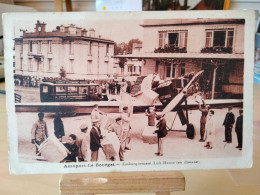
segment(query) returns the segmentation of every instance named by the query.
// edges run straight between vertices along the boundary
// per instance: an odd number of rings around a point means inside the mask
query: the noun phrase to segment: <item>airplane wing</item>
[[[174,97],[171,101],[164,109],[162,112],[162,116],[163,115],[173,110],[177,107],[182,104],[186,97],[187,91],[200,77],[204,71],[203,70],[199,72],[195,75],[193,77],[190,81],[177,96]]]

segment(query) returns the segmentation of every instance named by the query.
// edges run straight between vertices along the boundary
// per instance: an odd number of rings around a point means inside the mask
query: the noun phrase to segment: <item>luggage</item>
[[[39,152],[47,161],[52,162],[60,162],[65,158],[67,157],[66,147],[53,135],[54,136],[49,136],[46,140],[39,145],[39,146],[37,145]]]
[[[109,133],[107,133],[104,135],[102,136],[104,137],[101,144],[102,146],[102,148],[107,160],[111,160],[118,159],[119,151],[120,147],[120,143],[118,138],[114,131]]]

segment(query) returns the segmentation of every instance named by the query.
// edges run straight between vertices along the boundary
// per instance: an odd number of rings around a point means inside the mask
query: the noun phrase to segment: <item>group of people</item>
[[[88,136],[88,125],[83,123],[80,127],[81,132],[78,135],[72,134],[69,135],[68,140],[64,145],[66,147],[67,157],[61,162],[66,162],[87,161],[87,151],[89,147],[91,154],[91,161],[98,161],[99,148],[102,148],[106,156],[107,160],[116,160],[117,156],[119,156],[120,161],[124,161],[124,154],[125,150],[130,150],[132,149],[128,146],[130,141],[130,113],[128,107],[123,107],[123,111],[120,116],[116,118],[114,122],[110,124],[107,128],[101,131],[101,120],[105,113],[99,109],[97,104],[95,104],[91,113],[91,117],[92,127]],[[36,145],[36,154],[40,155],[38,148],[48,137],[49,135],[46,123],[44,119],[44,113],[38,113],[38,119],[33,125],[31,132],[31,142]],[[102,141],[106,135],[106,133],[111,133],[111,131],[115,133],[118,139],[120,146],[118,153],[115,154],[115,150],[111,156],[111,151],[108,151],[107,148],[102,145]],[[62,139],[65,135],[64,126],[59,113],[56,113],[54,121],[54,134],[61,143]],[[101,134],[105,133],[105,135]]]
[[[200,127],[200,142],[205,142],[206,140],[206,145],[204,146],[208,149],[212,149],[213,147],[213,142],[215,138],[215,131],[217,122],[214,115],[215,114],[214,110],[210,110],[209,105],[206,105],[204,100],[202,100],[203,104],[203,106],[197,101],[200,112],[201,110]],[[243,111],[241,108],[239,111],[239,115],[235,122],[235,116],[232,112],[232,108],[233,107],[229,106],[228,111],[223,122],[223,126],[225,127],[225,138],[223,142],[230,143],[232,143],[232,130],[235,123],[235,131],[237,135],[237,139],[238,145],[235,147],[242,151],[242,144],[243,138],[242,140],[243,134]]]
[[[106,93],[116,95],[116,94],[119,95],[121,91],[121,87],[122,87],[120,83],[118,81],[114,82],[116,81],[112,81],[108,82],[102,82],[102,93]]]
[[[15,86],[31,87],[38,87],[40,82],[40,78],[39,78],[36,76],[25,76],[23,77],[16,77],[14,78],[14,82]]]

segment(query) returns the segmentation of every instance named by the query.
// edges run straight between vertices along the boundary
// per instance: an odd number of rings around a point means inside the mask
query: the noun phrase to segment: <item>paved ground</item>
[[[222,125],[227,109],[219,109],[215,111],[218,122],[216,129],[216,136],[214,142],[214,147],[212,150],[208,150],[203,147],[206,143],[199,142],[199,120],[201,115],[199,111],[189,111],[190,122],[194,124],[196,132],[195,138],[191,140],[187,138],[185,133],[176,131],[170,132],[164,140],[164,156],[160,157],[154,155],[157,150],[157,144],[151,144],[143,143],[142,138],[142,132],[147,122],[147,118],[142,114],[134,114],[131,121],[132,131],[132,139],[130,143],[131,150],[125,152],[125,160],[128,161],[132,160],[167,159],[195,159],[227,157],[236,157],[241,155],[241,151],[235,148],[237,145],[236,135],[233,128],[232,135],[234,141],[230,144],[223,143],[224,137],[224,128]],[[35,147],[30,142],[31,137],[30,133],[33,122],[37,120],[37,113],[17,113],[18,137],[18,149],[21,162],[30,162],[34,161],[32,157],[35,155]],[[66,136],[72,133],[77,134],[80,132],[79,127],[82,123],[88,123],[90,127],[90,115],[81,115],[74,117],[62,117],[65,128],[65,132]],[[50,134],[53,134],[53,114],[46,114],[45,119],[47,123]],[[177,116],[172,129],[184,129],[186,128],[181,126]],[[175,113],[172,113],[165,117],[167,118],[168,126],[171,126],[171,121],[173,120]],[[99,160],[104,162],[105,158],[103,152],[100,150]],[[236,118],[238,115],[238,109],[233,109]],[[109,117],[115,117],[119,114],[109,114]],[[64,139],[66,142],[66,137]]]
[[[41,102],[40,99],[40,88],[28,87],[19,86],[15,86],[15,93],[19,94],[20,96],[21,94],[21,103],[26,103],[37,102]]]

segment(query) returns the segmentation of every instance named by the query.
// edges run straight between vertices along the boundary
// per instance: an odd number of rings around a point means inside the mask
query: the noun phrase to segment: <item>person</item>
[[[38,154],[38,149],[37,145],[39,145],[48,138],[48,132],[46,123],[43,119],[44,117],[44,113],[40,112],[38,115],[39,120],[36,121],[33,125],[31,131],[31,143],[33,144],[37,144],[36,147],[36,154]]]
[[[99,148],[102,148],[101,143],[101,139],[103,138],[101,134],[100,125],[100,120],[98,119],[96,119],[92,121],[92,128],[90,132],[90,143],[91,157],[91,161],[98,161],[98,154]]]
[[[155,133],[153,134],[157,133],[158,143],[158,152],[156,153],[154,153],[158,156],[163,156],[163,142],[162,138],[164,138],[167,134],[168,133],[166,127],[166,121],[161,115],[157,115],[156,118],[158,121],[157,125],[155,126],[159,129],[153,132]]]
[[[153,107],[149,107],[149,109],[145,111],[145,115],[148,116],[148,126],[155,126],[155,115],[156,117],[155,108]]]
[[[63,145],[65,146],[67,150],[66,150],[68,155],[67,156],[63,161],[68,162],[75,162],[77,161],[78,151],[78,146],[76,144],[76,136],[77,135],[71,134],[69,136],[68,142]]]
[[[116,122],[112,124],[108,127],[108,131],[111,132],[115,132],[119,140],[120,144],[119,155],[120,161],[124,161],[124,143],[127,137],[127,132],[123,131],[121,123],[122,122],[121,117],[117,117],[115,120]]]
[[[243,110],[239,110],[239,112],[240,116],[238,116],[236,122],[235,126],[235,130],[237,134],[238,146],[235,148],[239,148],[237,149],[242,150],[243,141],[242,137],[243,139]]]
[[[130,150],[132,149],[128,146],[129,144],[131,139],[130,136],[130,119],[131,121],[130,116],[129,110],[127,106],[126,106],[124,107],[123,108],[123,112],[121,116],[122,120],[122,126],[124,133],[125,135],[126,133],[126,138],[123,145],[124,145],[124,150]]]
[[[80,127],[81,131],[77,138],[76,143],[78,147],[78,158],[79,162],[83,162],[81,161],[87,162],[87,149],[90,143],[89,138],[87,135],[88,125],[86,124],[82,124]]]
[[[231,134],[234,122],[235,122],[235,118],[233,113],[232,112],[232,107],[230,107],[232,106],[228,107],[228,112],[225,117],[223,124],[223,125],[225,128],[225,140],[222,142],[232,143],[232,134]]]
[[[93,110],[92,110],[91,114],[91,118],[92,122],[97,120],[101,120],[101,118],[102,116],[100,115],[106,115],[106,113],[100,110],[99,111],[98,104],[94,104]]]
[[[61,120],[59,112],[57,112],[55,116],[54,123],[54,133],[56,137],[60,140],[61,143],[62,141],[62,137],[65,136],[63,121]]]
[[[117,95],[120,95],[121,87],[121,85],[117,82],[116,86],[117,90]]]
[[[214,111],[212,110],[210,110],[208,115],[207,118],[205,129],[206,130],[204,140],[206,140],[206,145],[204,146],[208,149],[212,149],[213,147],[213,142],[215,135],[215,126],[216,124],[214,115]]]
[[[197,104],[198,102],[198,107],[201,112],[200,125],[200,134],[201,138],[200,138],[199,142],[203,142],[205,141],[204,138],[205,131],[206,119],[207,116],[209,111],[209,106],[205,104],[205,102],[206,101],[202,100],[204,107],[204,109],[202,108],[200,103],[196,100]]]

